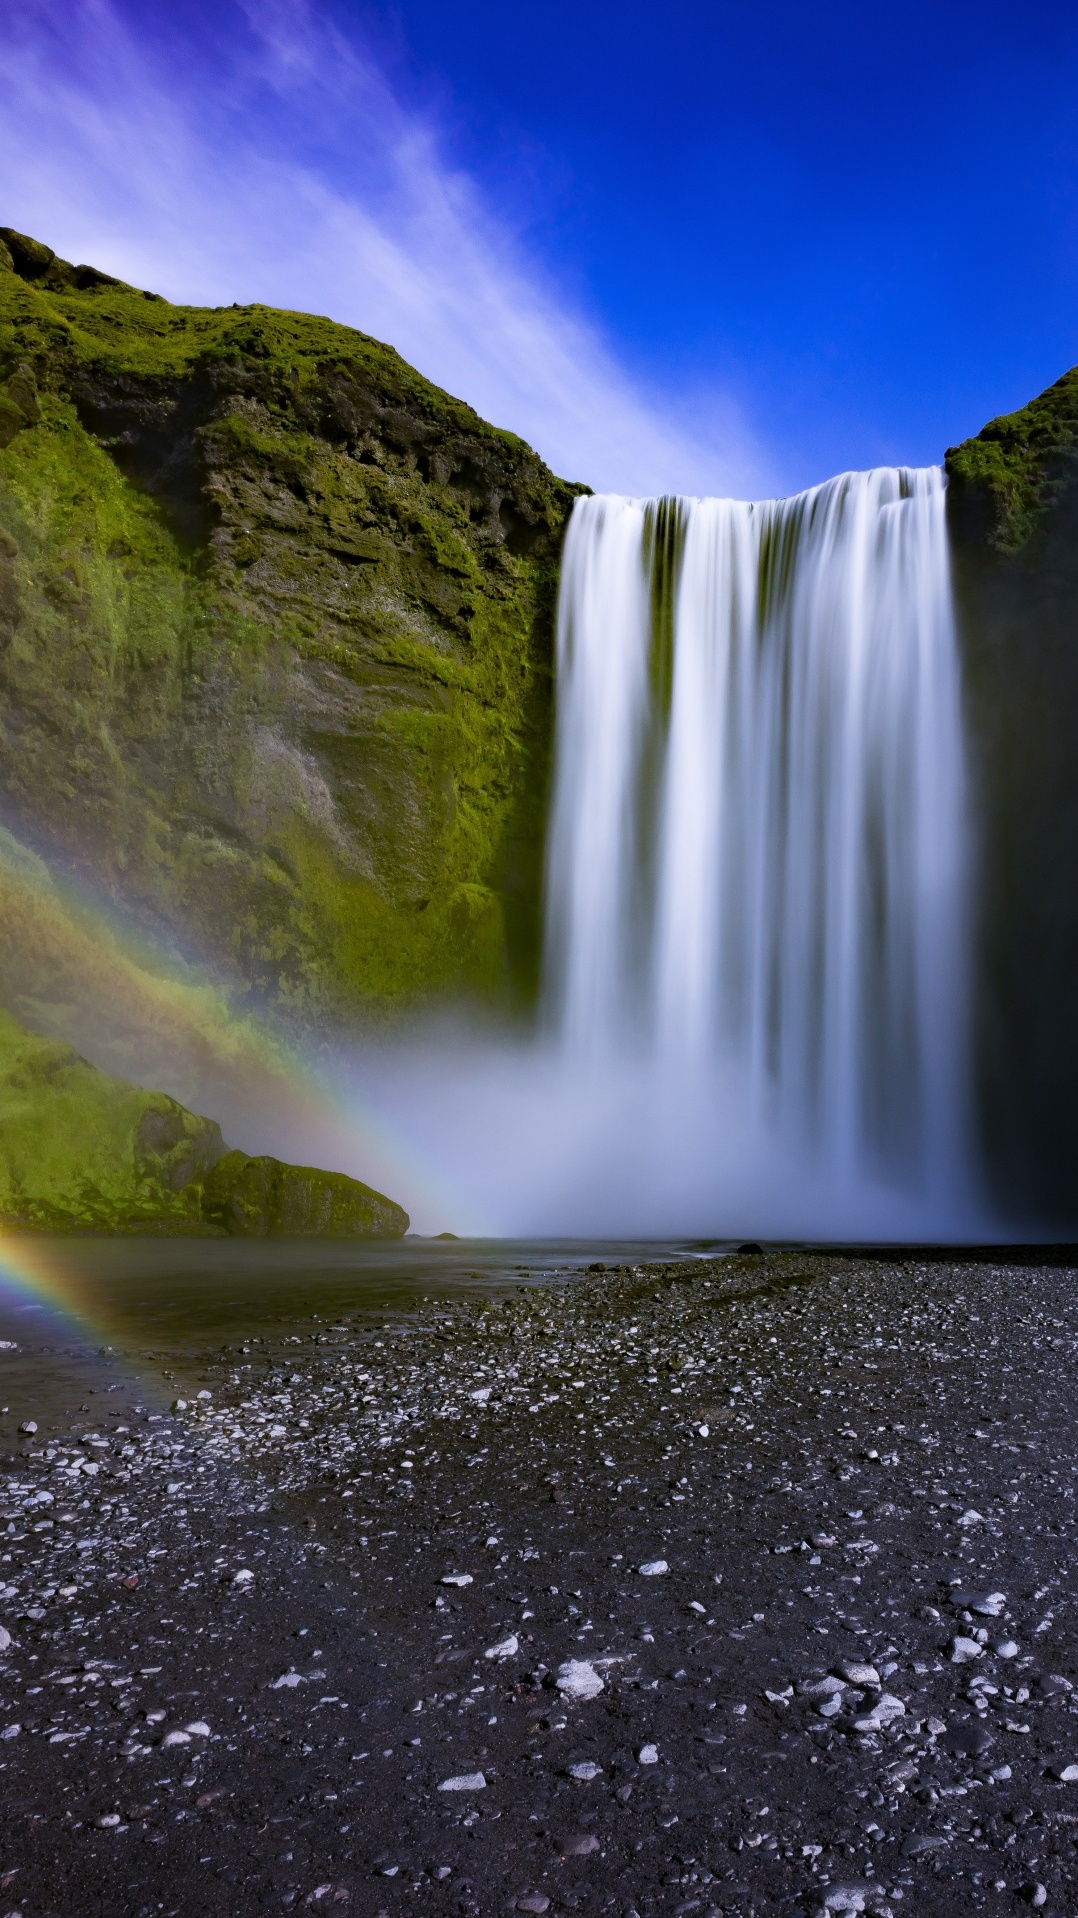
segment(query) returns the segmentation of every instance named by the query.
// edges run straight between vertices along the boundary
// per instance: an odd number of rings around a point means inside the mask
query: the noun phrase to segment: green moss
[[[279,1009],[309,1030],[388,1014],[438,993],[506,999],[526,993],[534,973],[550,699],[551,622],[560,539],[576,490],[554,479],[528,447],[421,378],[390,348],[328,320],[266,308],[184,309],[54,258],[45,247],[3,230],[14,271],[0,263],[0,797],[10,824],[48,859],[87,872],[99,894],[255,1006]]]
[[[96,1070],[65,1043],[27,1033],[8,1015],[0,1011],[0,1223],[44,1230],[105,1232],[203,1230],[199,1182],[225,1150],[218,1126],[195,1116],[164,1094],[147,1092]]]
[[[1062,493],[1073,482],[1078,451],[1078,369],[1073,369],[1020,411],[990,421],[977,436],[946,452],[946,465],[952,487],[958,492],[982,496],[989,506],[988,538],[999,550],[1012,553],[1022,547]]]
[[[203,1184],[202,1212],[234,1237],[315,1237],[326,1239],[401,1238],[410,1222],[404,1210],[369,1187],[347,1175],[288,1165],[268,1156],[249,1157],[241,1152],[228,1152],[218,1161]]]

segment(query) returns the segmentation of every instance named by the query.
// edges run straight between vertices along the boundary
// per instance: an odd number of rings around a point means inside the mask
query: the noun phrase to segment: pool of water
[[[172,1395],[197,1387],[199,1363],[209,1351],[275,1348],[292,1333],[405,1317],[425,1301],[501,1297],[517,1288],[563,1284],[584,1267],[716,1256],[731,1249],[727,1242],[430,1240],[410,1237],[394,1242],[327,1242],[172,1239],[77,1239],[37,1237],[6,1240],[0,1248],[0,1431],[0,1443],[17,1440],[19,1424],[31,1418],[41,1426],[66,1422],[75,1413],[164,1406]],[[4,1252],[16,1277],[4,1277]]]

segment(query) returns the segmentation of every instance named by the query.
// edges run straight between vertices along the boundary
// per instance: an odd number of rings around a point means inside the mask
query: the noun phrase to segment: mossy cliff
[[[225,1234],[246,1236],[401,1237],[410,1223],[402,1208],[350,1177],[227,1150],[217,1123],[197,1116],[164,1094],[149,1092],[99,1071],[63,1042],[29,1033],[0,1010],[0,1227],[57,1232],[188,1234]]]
[[[981,1119],[992,1189],[1012,1216],[1071,1230],[1078,1219],[1078,373],[1075,368],[1020,412],[991,422],[977,437],[947,452],[948,509],[962,652],[978,852],[975,1046]]]
[[[529,448],[421,378],[391,349],[332,321],[266,308],[186,309],[55,258],[46,246],[0,228],[0,816],[22,841],[230,988],[312,1030],[347,1024],[448,992],[508,1002],[529,992],[535,960],[557,558],[575,489],[555,479]]]

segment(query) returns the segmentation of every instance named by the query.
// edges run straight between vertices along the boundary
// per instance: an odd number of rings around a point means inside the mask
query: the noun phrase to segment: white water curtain
[[[580,499],[568,528],[559,613],[555,787],[548,849],[545,983],[548,1017],[565,1052],[601,1071],[616,1061],[644,1063],[666,1089],[729,1081],[729,1125],[776,1128],[825,1161],[832,1173],[889,1172],[924,1189],[956,1179],[967,1154],[967,839],[958,669],[940,469],[884,469],[842,476],[788,501]]]

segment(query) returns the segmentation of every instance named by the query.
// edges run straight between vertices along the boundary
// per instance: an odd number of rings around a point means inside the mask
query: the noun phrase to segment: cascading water
[[[967,1145],[967,838],[958,671],[941,472],[884,470],[843,476],[787,502],[581,498],[568,528],[559,612],[556,753],[548,847],[543,1029],[531,1040],[461,1033],[386,1054],[380,1103],[443,1181],[446,1203],[419,1228],[597,1238],[940,1239],[990,1235]]]
[[[577,501],[567,536],[559,616],[555,784],[547,867],[546,999],[561,1055],[599,1078],[631,1074],[664,1113],[658,1134],[690,1124],[698,1185],[713,1151],[716,1216],[732,1220],[731,1140],[794,1153],[838,1233],[866,1179],[928,1202],[933,1217],[964,1205],[971,1189],[966,1141],[966,838],[959,682],[940,469],[849,473],[785,502],[590,497]]]

